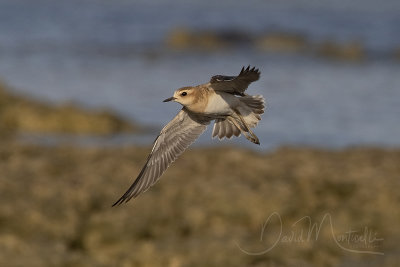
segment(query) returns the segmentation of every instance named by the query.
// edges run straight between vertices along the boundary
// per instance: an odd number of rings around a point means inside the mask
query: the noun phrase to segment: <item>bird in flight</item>
[[[238,137],[241,133],[249,140],[256,144],[260,144],[258,138],[251,129],[255,127],[261,119],[261,116],[264,112],[264,100],[263,96],[259,95],[252,96],[245,93],[246,90],[251,83],[258,80],[260,76],[259,69],[249,67],[243,68],[238,76],[229,76],[219,75],[213,76],[209,82],[196,86],[183,87],[175,91],[173,96],[164,100],[164,102],[174,101],[180,103],[183,107],[178,113],[162,130],[154,142],[153,147],[148,157],[145,165],[133,183],[121,198],[116,201],[113,206],[122,204],[137,196],[148,189],[156,183],[168,166],[176,160],[178,156],[204,132],[211,121],[215,120],[212,135],[213,139],[216,135],[220,139],[226,138],[230,139],[233,135]]]

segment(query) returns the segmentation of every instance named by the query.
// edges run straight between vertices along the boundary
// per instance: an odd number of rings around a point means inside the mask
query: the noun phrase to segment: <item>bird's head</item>
[[[184,87],[175,91],[173,97],[168,98],[163,101],[164,102],[174,101],[179,103],[183,105],[184,106],[188,106],[192,105],[195,101],[195,89],[192,87]]]

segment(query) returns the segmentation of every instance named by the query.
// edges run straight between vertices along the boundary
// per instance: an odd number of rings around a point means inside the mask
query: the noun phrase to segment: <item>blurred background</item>
[[[271,148],[285,144],[304,144],[333,147],[364,144],[400,145],[400,102],[400,4],[397,0],[323,1],[213,1],[69,1],[25,0],[11,1],[3,0],[0,4],[0,74],[3,81],[20,93],[54,103],[75,102],[85,106],[111,108],[126,118],[158,129],[173,117],[179,108],[178,104],[161,104],[162,100],[171,95],[177,88],[207,82],[211,76],[217,74],[236,75],[242,67],[250,64],[258,67],[262,73],[261,79],[250,87],[249,94],[263,94],[267,99],[268,111],[256,132],[262,141],[261,149]],[[218,144],[209,140],[210,132],[199,142],[205,144]],[[153,139],[154,133],[140,140],[149,144]],[[126,138],[113,141],[135,142],[139,139]]]
[[[389,224],[399,219],[400,196],[394,189],[399,185],[400,103],[400,2],[396,0],[321,0],[179,1],[80,0],[64,1],[38,0],[0,0],[0,190],[3,204],[0,211],[0,261],[3,266],[26,266],[25,259],[33,266],[267,266],[371,266],[378,265],[395,266],[400,252],[395,246],[400,234]],[[139,171],[152,142],[162,126],[175,116],[180,105],[161,102],[180,87],[205,83],[215,74],[237,75],[242,67],[249,65],[259,67],[262,78],[250,86],[248,94],[263,94],[268,104],[263,119],[255,130],[262,146],[254,146],[243,137],[221,142],[210,140],[211,128],[195,144],[196,148],[178,162],[183,169],[172,167],[159,184],[133,203],[117,209],[108,208]],[[328,238],[319,238],[318,242],[306,242],[258,256],[244,254],[234,243],[253,245],[265,220],[274,211],[279,212],[289,231],[291,223],[308,215],[317,221],[329,212],[340,230],[373,228],[385,241],[377,247],[367,248],[386,252],[385,256],[350,253],[341,250]],[[219,170],[208,167],[216,161],[221,166]],[[160,202],[166,205],[160,213]]]

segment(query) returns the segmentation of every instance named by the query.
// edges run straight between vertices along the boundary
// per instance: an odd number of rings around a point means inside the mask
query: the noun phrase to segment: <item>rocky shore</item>
[[[122,206],[111,208],[111,204],[125,191],[141,169],[150,147],[125,147],[101,148],[70,146],[42,146],[1,141],[0,147],[0,266],[267,266],[364,266],[370,264],[377,266],[395,266],[399,261],[400,230],[396,223],[400,221],[400,178],[400,149],[352,148],[335,151],[307,148],[281,148],[275,151],[261,154],[252,151],[230,147],[190,149],[170,168],[156,185],[138,198]],[[314,224],[319,227],[318,233],[310,228]]]
[[[299,53],[309,56],[320,57],[329,60],[334,60],[354,62],[359,62],[367,59],[373,57],[376,52],[368,50],[362,42],[356,38],[351,40],[343,41],[338,41],[334,39],[329,39],[317,41],[311,40],[304,34],[300,32],[280,31],[273,31],[262,33],[252,33],[239,31],[235,30],[229,31],[194,30],[185,28],[178,28],[171,31],[166,37],[165,43],[167,47],[173,50],[188,51],[218,51],[235,48],[243,48],[254,49],[263,53]],[[387,58],[399,60],[399,48],[392,51],[379,51],[378,53]]]
[[[140,130],[140,127],[116,114],[112,111],[106,109],[96,110],[92,110],[86,109],[74,104],[53,105],[48,103],[30,98],[13,92],[5,85],[0,82],[0,137],[11,136],[19,133],[30,134],[68,134],[91,135],[107,135],[124,132],[136,132]]]

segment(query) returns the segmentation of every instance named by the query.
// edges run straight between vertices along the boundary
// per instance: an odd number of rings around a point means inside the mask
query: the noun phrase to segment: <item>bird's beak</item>
[[[167,102],[177,99],[175,97],[172,97],[168,98],[164,100],[163,101],[163,102]]]

